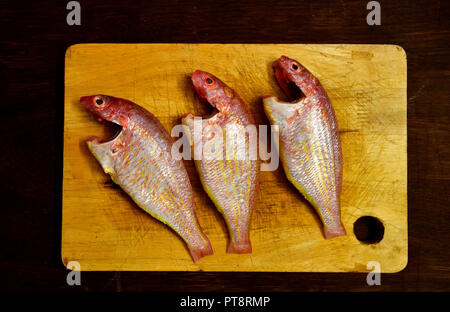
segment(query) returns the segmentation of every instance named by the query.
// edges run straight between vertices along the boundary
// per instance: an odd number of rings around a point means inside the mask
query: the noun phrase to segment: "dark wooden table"
[[[241,1],[237,3],[197,1],[105,1],[81,0],[81,26],[68,26],[66,22],[66,1],[2,1],[0,8],[1,35],[0,42],[1,105],[0,118],[1,147],[0,160],[1,184],[1,282],[1,290],[84,291],[236,291],[240,290],[263,291],[429,291],[450,290],[450,214],[449,187],[450,177],[449,62],[450,58],[449,1],[381,1],[381,26],[370,26],[366,23],[367,1]],[[63,266],[60,257],[64,73],[64,52],[70,44],[87,42],[118,42],[127,43],[146,42],[315,43],[362,43],[399,44],[406,50],[408,61],[408,152],[409,264],[401,273],[382,275],[382,286],[368,287],[365,274],[268,273],[82,272],[82,286],[71,287],[66,284],[67,271]]]

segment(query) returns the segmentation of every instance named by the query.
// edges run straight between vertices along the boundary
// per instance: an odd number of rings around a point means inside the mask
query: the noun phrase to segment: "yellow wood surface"
[[[219,271],[367,272],[367,262],[379,261],[382,272],[398,272],[407,264],[407,209],[406,56],[402,47],[389,45],[194,44],[81,44],[72,46],[66,52],[65,85],[62,258],[64,264],[74,260],[79,262],[82,270]],[[225,254],[228,237],[224,221],[202,188],[192,160],[185,162],[194,190],[199,222],[212,243],[214,255],[203,258],[195,265],[182,240],[171,230],[136,206],[122,190],[115,187],[86,146],[85,139],[93,134],[106,139],[110,134],[108,128],[97,122],[79,102],[80,95],[105,94],[129,99],[151,111],[169,131],[180,122],[181,117],[190,112],[200,115],[207,115],[212,109],[200,102],[194,93],[189,76],[196,68],[211,72],[237,91],[251,109],[258,124],[269,124],[263,112],[261,97],[270,94],[286,99],[274,78],[271,64],[283,54],[300,61],[322,82],[335,108],[342,139],[344,164],[342,202],[342,219],[349,235],[329,240],[324,240],[319,221],[309,204],[287,180],[281,166],[274,172],[262,172],[259,192],[251,226],[252,255]],[[359,242],[353,232],[353,222],[365,215],[378,217],[385,225],[385,237],[380,243],[370,245]]]

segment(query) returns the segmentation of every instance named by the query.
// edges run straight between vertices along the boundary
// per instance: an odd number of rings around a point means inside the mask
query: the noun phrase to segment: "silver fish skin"
[[[341,144],[339,136],[337,120],[330,100],[325,90],[318,80],[303,66],[298,62],[285,56],[283,56],[274,63],[275,76],[280,86],[292,102],[284,102],[273,96],[267,96],[262,99],[265,112],[272,125],[278,125],[280,137],[279,150],[282,165],[289,181],[295,186],[314,207],[322,222],[324,236],[328,239],[344,235],[346,232],[341,220],[341,205],[340,201],[343,165]]]

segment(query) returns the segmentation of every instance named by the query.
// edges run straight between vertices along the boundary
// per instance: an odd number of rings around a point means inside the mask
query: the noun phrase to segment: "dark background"
[[[313,291],[450,291],[450,225],[449,184],[450,180],[449,71],[449,1],[381,1],[381,26],[367,26],[367,1],[241,1],[236,3],[215,1],[106,1],[81,0],[81,26],[67,26],[66,21],[66,1],[16,1],[0,1],[0,70],[1,84],[0,137],[1,219],[0,273],[2,290],[77,291]],[[82,272],[82,286],[66,286],[66,270],[60,260],[62,160],[64,91],[64,53],[69,44],[90,42],[150,43],[155,42],[286,43],[362,43],[399,44],[406,50],[408,61],[408,155],[409,263],[401,273],[382,274],[382,286],[367,287],[365,274],[271,273]]]

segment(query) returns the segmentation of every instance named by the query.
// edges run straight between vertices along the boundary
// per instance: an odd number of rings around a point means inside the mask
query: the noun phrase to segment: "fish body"
[[[324,237],[331,238],[347,234],[341,221],[340,204],[340,198],[342,183],[342,171],[343,167],[342,154],[337,122],[331,102],[325,90],[318,80],[304,67],[300,63],[285,56],[283,56],[274,63],[275,76],[280,86],[292,102],[284,102],[273,96],[267,96],[263,98],[264,110],[271,123],[278,125],[280,138],[279,151],[283,167],[288,179],[305,197],[313,206],[319,215],[323,225]]]
[[[259,181],[259,161],[255,151],[257,147],[256,133],[251,134],[246,132],[254,126],[254,120],[248,108],[241,98],[233,90],[220,80],[209,73],[196,70],[191,77],[197,95],[215,108],[215,113],[208,118],[199,120],[199,127],[195,124],[198,117],[189,114],[182,119],[182,123],[189,131],[195,150],[201,145],[200,155],[202,155],[202,159],[197,159],[194,151],[195,164],[203,186],[205,190],[225,219],[230,235],[230,241],[227,249],[227,253],[251,253],[252,249],[250,240],[249,229],[252,212],[254,208]],[[227,141],[227,137],[235,139]]]
[[[83,97],[79,100],[97,117],[120,125],[122,128],[119,134],[109,141],[103,142],[97,137],[90,138],[87,142],[88,147],[106,172],[134,201],[141,208],[160,221],[168,225],[180,235],[186,243],[195,263],[202,257],[213,253],[209,240],[202,231],[195,216],[195,207],[192,188],[182,160],[175,160],[171,154],[172,139],[155,116],[140,106],[128,100],[102,95],[91,96]]]

